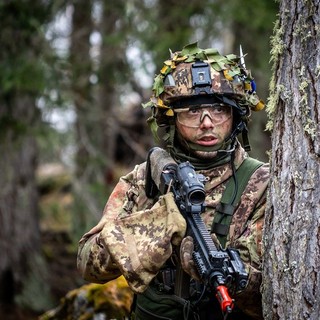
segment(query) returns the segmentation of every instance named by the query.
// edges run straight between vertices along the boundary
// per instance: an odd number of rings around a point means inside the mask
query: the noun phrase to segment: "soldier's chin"
[[[197,158],[202,159],[208,160],[213,159],[216,157],[218,152],[216,151],[199,151],[193,150],[192,152]]]

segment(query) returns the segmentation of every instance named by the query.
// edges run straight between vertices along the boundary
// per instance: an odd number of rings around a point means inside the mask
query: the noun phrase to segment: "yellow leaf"
[[[169,109],[166,113],[167,116],[174,116],[174,113],[172,109]]]
[[[180,62],[185,60],[189,57],[187,55],[181,56],[178,55],[174,56],[172,60],[175,61],[176,61]]]
[[[233,79],[233,77],[229,75],[228,70],[223,70],[224,75],[227,80],[232,81]]]
[[[261,99],[258,103],[258,104],[255,105],[254,108],[251,109],[254,111],[262,111],[260,110],[264,109],[265,105],[263,101]]]
[[[171,66],[172,62],[172,60],[167,60],[163,63],[166,64],[164,65]]]
[[[160,108],[168,108],[165,104],[164,106],[163,100],[159,98],[158,98],[157,102],[157,106]]]
[[[244,83],[245,87],[246,92],[247,91],[251,91],[252,89],[251,82],[246,82]]]
[[[161,70],[161,72],[160,70],[161,74],[165,74],[169,67],[166,65],[164,65]]]

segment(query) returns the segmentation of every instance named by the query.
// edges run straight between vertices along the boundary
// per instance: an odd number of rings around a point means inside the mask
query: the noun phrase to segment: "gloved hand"
[[[194,245],[193,240],[191,236],[188,236],[184,238],[183,239],[180,246],[180,254],[181,264],[184,271],[188,274],[194,279],[198,281],[201,281],[200,276],[198,272],[194,263],[192,255],[194,250]]]

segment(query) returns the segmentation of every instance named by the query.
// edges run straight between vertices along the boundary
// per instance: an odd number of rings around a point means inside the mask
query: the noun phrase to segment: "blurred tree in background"
[[[153,78],[169,55],[169,49],[175,51],[192,42],[198,41],[200,47],[217,47],[221,53],[239,52],[240,43],[246,56],[246,64],[256,78],[259,96],[267,99],[270,74],[270,39],[279,4],[268,0],[234,0],[226,2],[220,0],[192,1],[120,0],[115,2],[106,0],[50,1],[11,0],[0,3],[1,46],[0,59],[0,146],[2,153],[1,162],[0,193],[0,246],[3,256],[0,261],[0,302],[2,306],[25,306],[32,310],[39,311],[55,304],[59,295],[82,283],[79,279],[69,280],[75,276],[58,277],[67,281],[56,281],[53,270],[63,269],[62,260],[45,244],[51,234],[58,234],[64,249],[69,251],[72,261],[71,268],[75,268],[76,242],[83,233],[98,220],[107,197],[120,175],[132,169],[135,164],[145,160],[146,152],[154,144],[146,123],[147,113],[141,107],[141,102],[147,101],[150,95]],[[254,115],[250,126],[254,156],[267,161],[266,151],[270,144],[268,134],[264,132],[266,119],[264,115]],[[46,282],[46,269],[50,277]],[[63,241],[66,237],[69,248]],[[54,180],[51,172],[56,172]],[[35,292],[42,297],[36,298]]]
[[[1,152],[0,163],[1,167],[0,190],[0,219],[1,223],[0,242],[1,257],[0,262],[0,305],[9,308],[16,303],[35,309],[49,307],[49,288],[42,285],[46,280],[46,271],[41,251],[39,220],[38,212],[39,198],[36,185],[35,173],[37,168],[39,151],[37,140],[44,139],[48,133],[42,123],[41,112],[38,106],[38,99],[45,94],[46,90],[50,91],[50,82],[46,81],[46,70],[53,58],[47,42],[41,29],[52,19],[55,8],[51,4],[40,1],[33,1],[31,6],[28,1],[6,1],[0,3],[0,18],[1,24],[0,47],[0,148]]]

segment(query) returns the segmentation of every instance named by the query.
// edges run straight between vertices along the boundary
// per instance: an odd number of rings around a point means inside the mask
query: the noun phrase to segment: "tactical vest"
[[[158,275],[144,293],[135,296],[132,308],[132,319],[139,320],[219,320],[223,319],[218,302],[212,294],[207,292],[201,299],[201,301],[197,301],[199,296],[194,299],[187,300],[174,295],[172,286],[160,281]],[[250,157],[245,159],[238,169],[235,174],[235,179],[229,179],[219,205],[217,206],[214,220],[212,225],[211,232],[215,232],[223,248],[226,243],[233,214],[248,183],[252,175],[263,163]],[[246,316],[239,310],[235,310],[227,319],[234,320],[250,320],[250,317]],[[165,271],[160,271],[159,276]]]

